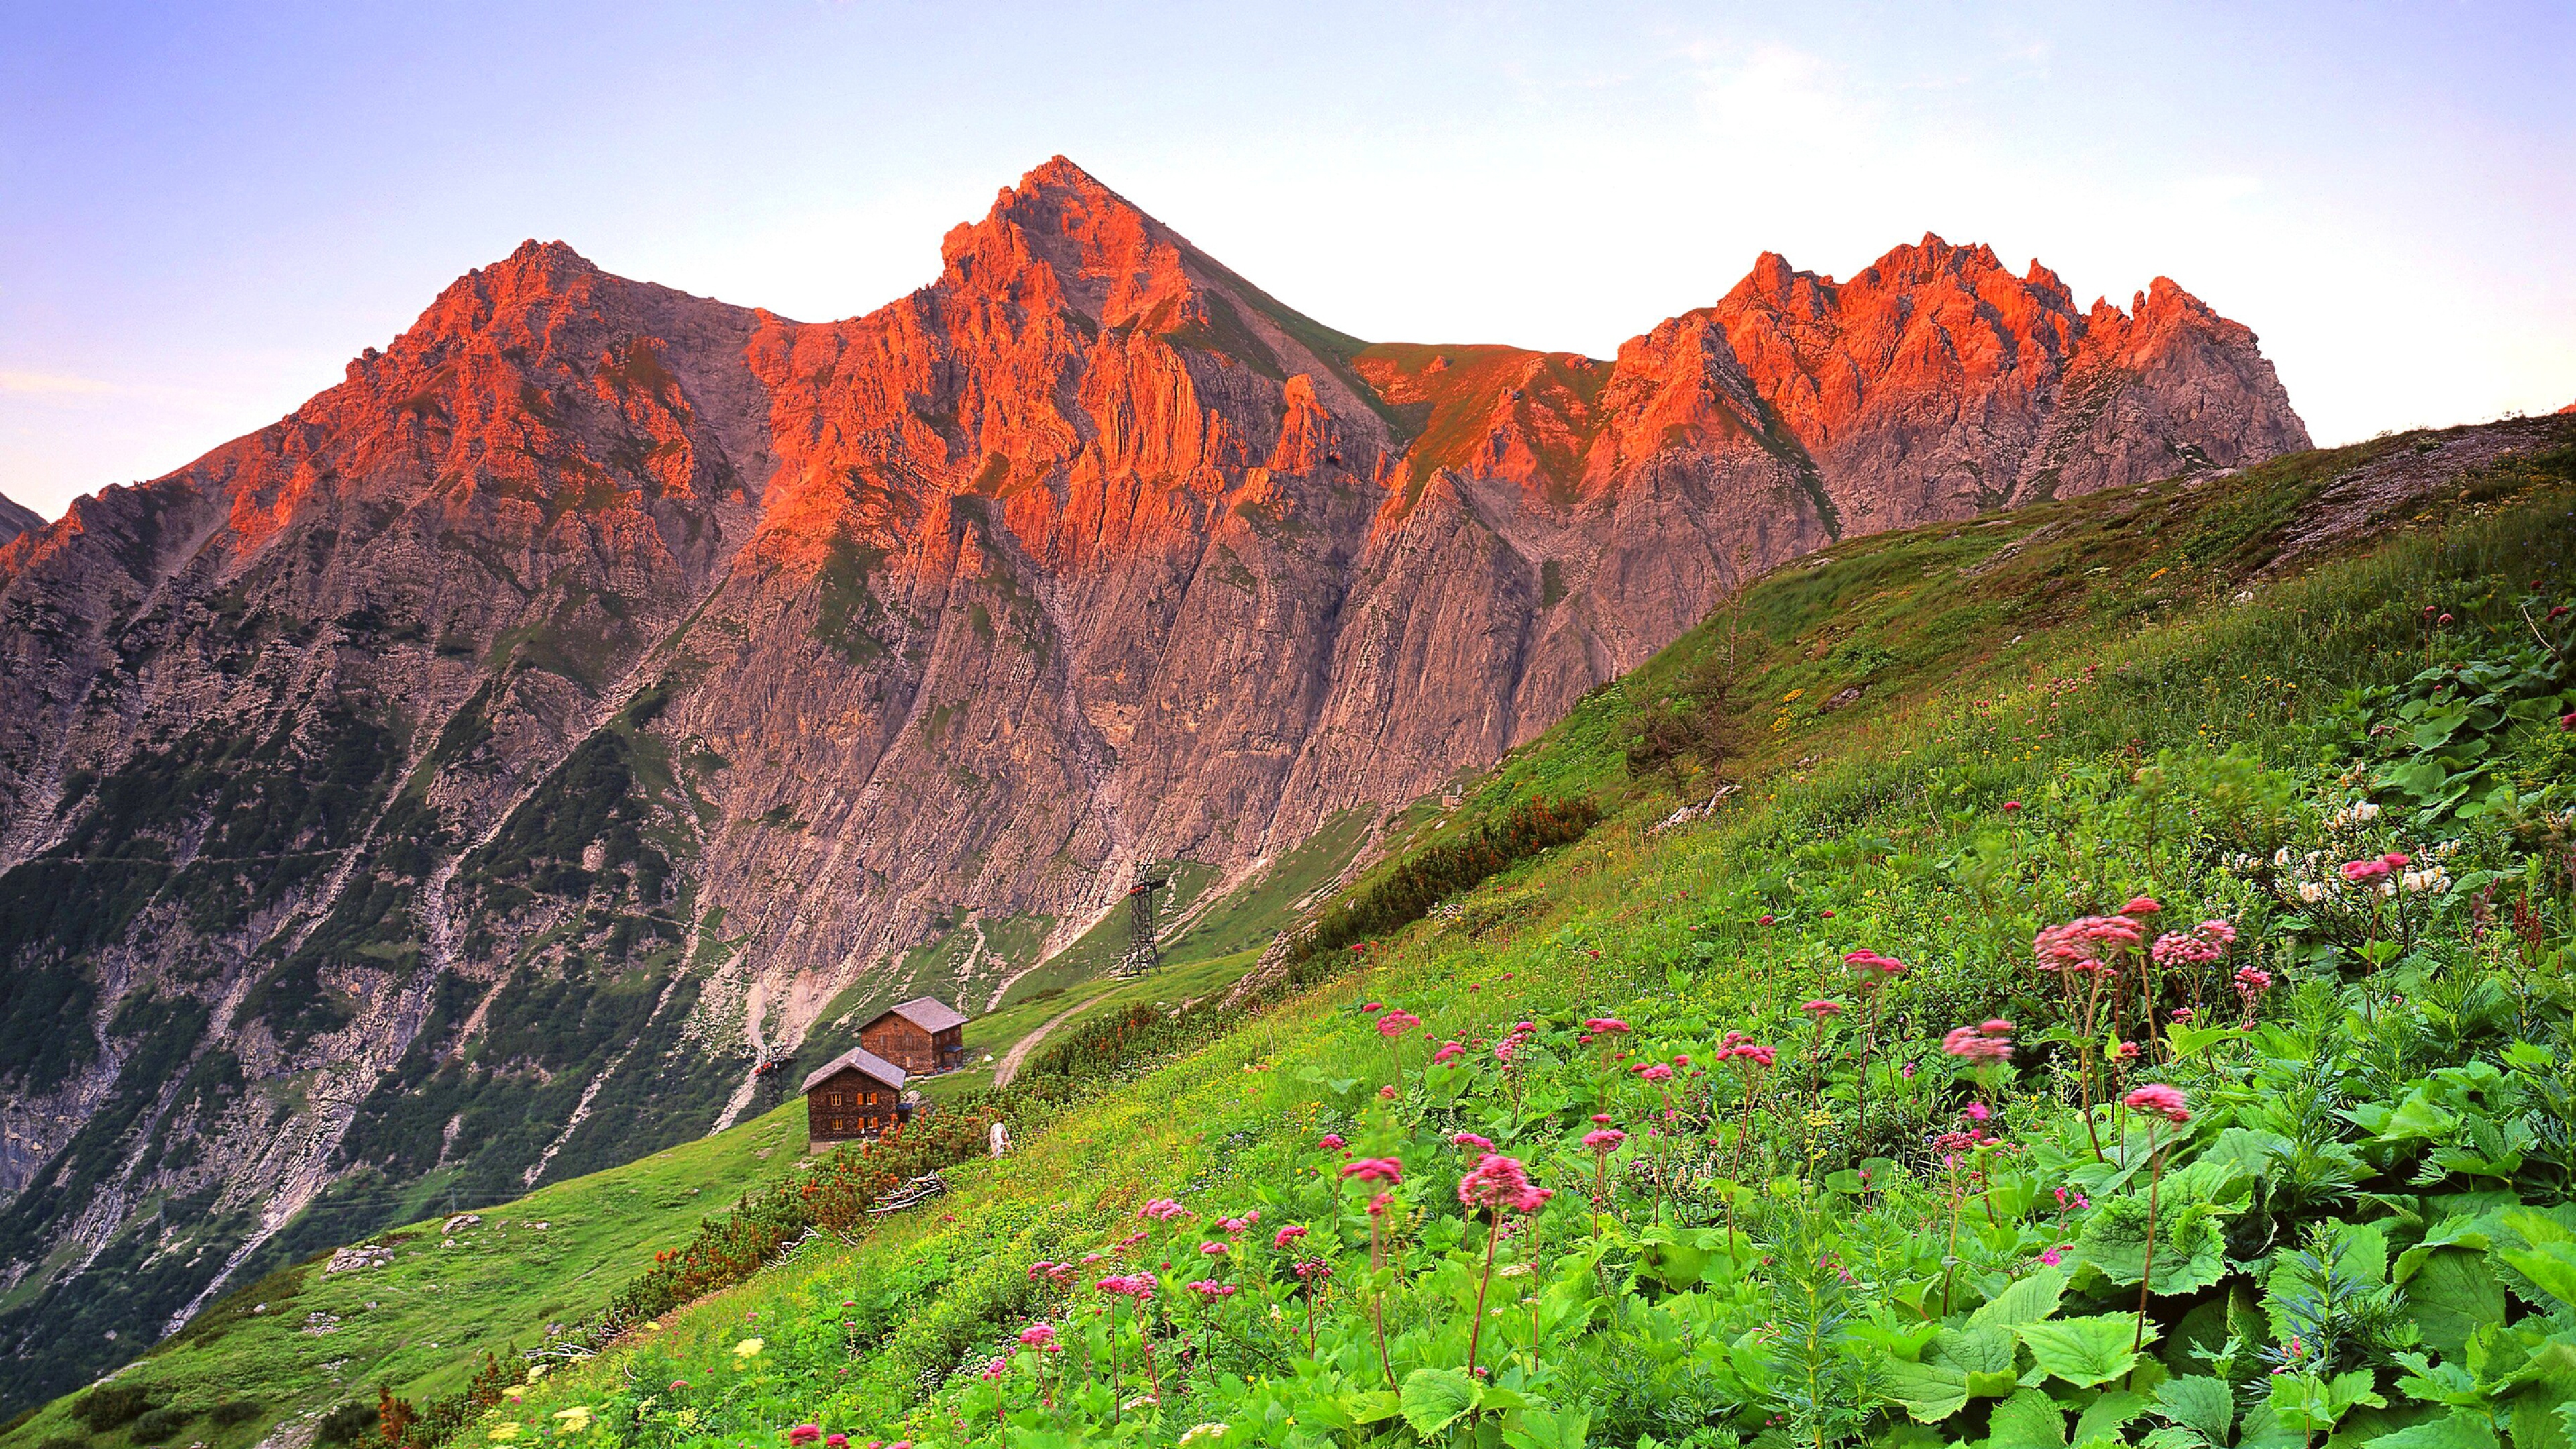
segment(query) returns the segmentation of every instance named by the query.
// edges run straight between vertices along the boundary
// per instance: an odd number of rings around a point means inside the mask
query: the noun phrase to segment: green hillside
[[[2576,695],[2576,445],[2467,470],[2418,514],[2354,519],[2335,551],[2298,552],[2338,481],[2400,453],[2437,457],[2444,434],[2286,458],[2223,480],[2110,493],[1858,541],[1791,564],[1464,791],[1408,810],[1392,857],[1323,911],[1267,1009],[1112,1007],[1018,1094],[956,1102],[1015,1118],[1014,1155],[955,1164],[937,1205],[798,1240],[740,1283],[652,1317],[594,1318],[568,1337],[598,1355],[491,1391],[459,1441],[771,1447],[817,1433],[927,1445],[1451,1443],[1487,1445],[1981,1443],[1996,1449],[2566,1446],[2576,1439],[2576,982],[2569,979]],[[79,1431],[77,1397],[15,1430],[5,1444],[112,1445],[130,1430]],[[471,1373],[463,1353],[438,1371],[339,1370],[426,1403]],[[1581,839],[1513,857],[1534,809],[1599,811]],[[176,1343],[119,1379],[149,1387],[188,1351]]]

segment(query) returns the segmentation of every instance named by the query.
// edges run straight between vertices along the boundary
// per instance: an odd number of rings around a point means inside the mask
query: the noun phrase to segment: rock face
[[[242,1271],[427,1209],[424,1178],[480,1204],[701,1133],[751,1105],[758,1059],[838,1050],[871,1003],[983,985],[1096,918],[1149,858],[1243,871],[1345,812],[1406,800],[1534,735],[1585,690],[1644,661],[1743,576],[1844,534],[2267,456],[2307,442],[2253,336],[2161,279],[2124,312],[1928,237],[1841,284],[1768,257],[1717,305],[1663,322],[1606,361],[1502,347],[1367,345],[1286,308],[1059,157],[945,238],[936,282],[863,318],[809,325],[603,274],[562,245],[531,245],[449,287],[411,329],[289,417],[150,484],[107,489],[0,548],[0,1285],[25,1289],[0,1322],[11,1409],[101,1367],[105,1328],[144,1341]]]
[[[34,511],[4,496],[0,496],[0,545],[23,533],[44,526],[45,520]]]

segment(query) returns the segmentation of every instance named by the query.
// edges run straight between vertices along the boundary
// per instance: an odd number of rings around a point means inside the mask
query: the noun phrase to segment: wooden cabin
[[[938,999],[925,996],[895,1005],[862,1027],[859,1038],[864,1049],[916,1076],[934,1075],[962,1068],[965,1056],[961,1031],[968,1018]]]
[[[906,1070],[858,1046],[821,1065],[804,1080],[802,1090],[808,1106],[809,1152],[827,1144],[878,1136],[904,1116],[901,1100],[908,1076]]]

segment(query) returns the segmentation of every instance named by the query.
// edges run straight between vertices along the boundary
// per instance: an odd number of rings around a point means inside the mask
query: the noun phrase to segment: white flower
[[[2382,812],[2382,807],[2369,801],[2361,801],[2354,804],[2351,808],[2352,818],[2357,822],[2365,823],[2378,817]]]
[[[2297,889],[2299,897],[2303,903],[2315,903],[2324,899],[2325,893],[2323,886],[2315,882],[2301,882]]]
[[[1228,1426],[1220,1422],[1203,1422],[1196,1425],[1182,1435],[1178,1443],[1186,1446],[1214,1441],[1221,1438],[1227,1431]]]

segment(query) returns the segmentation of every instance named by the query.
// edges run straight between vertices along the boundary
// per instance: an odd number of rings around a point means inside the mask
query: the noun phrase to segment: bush
[[[378,1405],[353,1401],[338,1406],[323,1417],[316,1428],[314,1442],[318,1444],[351,1444],[356,1442],[377,1424],[379,1417]]]
[[[1600,809],[1587,799],[1553,801],[1534,795],[1515,804],[1498,819],[1487,820],[1470,838],[1436,844],[1399,863],[1391,871],[1306,930],[1290,947],[1290,960],[1298,963],[1362,940],[1391,933],[1423,917],[1443,898],[1469,890],[1514,864],[1543,850],[1579,839],[1599,821]]]
[[[86,1449],[89,1442],[86,1436],[77,1433],[69,1434],[57,1433],[46,1437],[38,1442],[37,1449]]]
[[[236,1399],[220,1403],[210,1410],[207,1416],[210,1423],[219,1428],[229,1428],[257,1417],[263,1412],[264,1406],[256,1400]]]
[[[137,1444],[156,1444],[168,1439],[195,1416],[192,1412],[174,1407],[151,1409],[134,1419],[131,1434],[132,1441]]]
[[[152,1407],[150,1386],[137,1384],[108,1384],[94,1389],[73,1405],[71,1411],[74,1417],[93,1433],[103,1432],[132,1422]]]

